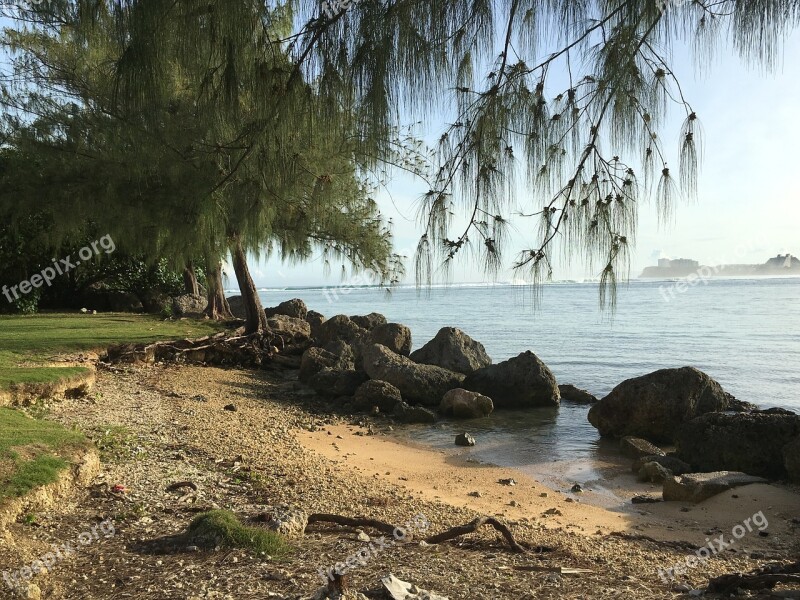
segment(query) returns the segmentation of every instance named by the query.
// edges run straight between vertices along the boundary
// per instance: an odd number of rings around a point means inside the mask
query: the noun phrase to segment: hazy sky
[[[743,62],[728,49],[722,49],[709,67],[698,73],[690,54],[676,47],[673,65],[680,78],[685,94],[697,112],[704,131],[704,150],[697,203],[679,203],[671,226],[659,227],[656,211],[649,205],[640,208],[639,234],[632,262],[631,276],[635,277],[660,256],[694,258],[706,264],[733,263],[760,263],[779,252],[800,255],[800,182],[795,178],[800,150],[800,34],[795,33],[785,45],[783,62],[775,72],[765,73]],[[415,206],[424,188],[400,177],[378,196],[381,210],[394,221],[397,249],[414,248],[419,236]],[[259,286],[272,287],[340,282],[339,271],[326,279],[319,259],[301,266],[282,266],[278,260],[254,266]],[[663,132],[665,149],[678,153],[681,114],[674,110],[675,118]],[[479,266],[467,264],[454,270],[455,281],[481,281],[485,279]],[[556,279],[594,277],[598,276],[577,264],[570,269],[558,269],[554,275]],[[498,279],[511,280],[513,273],[505,272]]]

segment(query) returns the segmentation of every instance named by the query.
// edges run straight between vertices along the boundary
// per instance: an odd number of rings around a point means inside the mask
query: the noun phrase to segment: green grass
[[[119,343],[138,343],[188,337],[200,337],[219,331],[219,325],[209,321],[165,321],[149,315],[113,314],[93,315],[52,313],[35,315],[0,316],[0,391],[9,389],[12,385],[53,383],[82,374],[86,370],[81,367],[52,367],[45,364],[56,358],[60,353],[91,350],[103,350],[111,345]]]
[[[88,446],[88,440],[78,432],[71,431],[54,422],[33,419],[18,411],[7,408],[0,408],[0,502],[7,499],[21,496],[35,488],[55,481],[59,472],[67,466],[69,458],[79,450]]]
[[[251,550],[258,554],[265,554],[275,558],[283,556],[289,552],[289,546],[282,536],[274,532],[257,527],[243,525],[233,513],[223,510],[214,510],[202,514],[195,518],[190,525],[187,532],[187,542],[202,548],[212,549],[218,546],[229,548],[242,548]]]

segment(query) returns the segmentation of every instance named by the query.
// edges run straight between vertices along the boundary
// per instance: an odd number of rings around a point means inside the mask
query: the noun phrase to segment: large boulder
[[[305,320],[310,324],[313,338],[317,338],[320,326],[326,321],[325,316],[318,312],[311,310],[309,310]]]
[[[766,483],[766,479],[738,472],[721,471],[721,472],[687,474],[679,477],[668,477],[664,480],[663,497],[664,501],[676,501],[698,503],[733,488],[756,483]]]
[[[377,406],[381,412],[391,414],[398,403],[402,402],[402,397],[400,392],[396,387],[385,381],[374,380],[370,380],[363,383],[356,391],[353,405],[356,410],[369,410]]]
[[[266,308],[265,311],[267,318],[279,315],[283,315],[303,320],[306,319],[309,310],[303,300],[297,298],[280,303],[277,307]]]
[[[452,416],[456,418],[468,419],[486,417],[493,411],[494,407],[492,399],[479,393],[457,388],[447,392],[444,396],[440,405],[439,409],[442,414],[446,416]]]
[[[430,406],[438,406],[442,398],[447,391],[461,386],[463,375],[434,366],[417,364],[405,357],[398,354],[379,344],[372,344],[364,349],[363,363],[364,369],[370,378],[388,382],[397,388],[401,393],[404,399],[421,403]]]
[[[189,317],[200,318],[204,316],[204,312],[208,305],[207,297],[200,295],[186,294],[173,298],[173,313],[179,317]]]
[[[356,344],[367,338],[368,333],[365,329],[361,328],[348,317],[344,315],[337,315],[319,324],[316,340],[319,345],[324,346],[332,342],[341,341],[351,344]]]
[[[784,450],[786,446],[800,435],[800,415],[780,413],[754,412],[750,413],[714,413],[703,415],[683,425],[677,436],[677,455],[699,471],[738,471],[773,479],[784,479],[788,476]]]
[[[348,355],[344,353],[336,353],[323,348],[313,347],[306,350],[302,357],[298,377],[299,381],[306,382],[310,381],[312,377],[324,369],[329,368],[343,370],[354,370],[355,366],[352,353]]]
[[[800,483],[800,436],[799,436],[784,446],[784,461],[789,480],[795,483]]]
[[[243,299],[241,295],[237,295],[227,298],[227,299],[231,313],[237,318],[242,319],[246,319],[246,311]]]
[[[680,426],[701,414],[732,409],[735,401],[716,381],[700,370],[690,367],[665,369],[622,382],[589,410],[588,420],[604,436],[622,437],[630,435],[658,442],[672,443]]]
[[[437,420],[434,412],[421,406],[411,406],[402,401],[395,406],[393,414],[398,421],[405,423],[433,423]]]
[[[350,319],[360,327],[370,331],[376,327],[387,323],[387,320],[385,316],[379,313],[374,312],[367,315],[361,315],[351,316]]]
[[[369,378],[363,371],[335,369],[336,368],[325,368],[312,376],[309,381],[309,384],[319,395],[333,398],[345,396],[349,397],[354,396],[359,388]]]
[[[523,408],[553,406],[559,406],[560,397],[556,379],[548,367],[532,352],[528,351],[516,357],[500,363],[482,368],[467,376],[461,387],[491,397],[496,409],[509,408]]]
[[[483,345],[469,337],[465,332],[455,328],[447,327],[441,329],[432,340],[411,354],[410,358],[418,363],[434,365],[467,375],[492,364],[492,360],[487,354]]]
[[[562,402],[567,402],[575,404],[587,405],[591,405],[598,402],[598,398],[586,390],[582,389],[570,384],[558,385]]]
[[[305,341],[310,339],[311,335],[311,326],[307,321],[279,314],[267,319],[267,324],[272,332],[279,335],[288,341]]]
[[[374,344],[379,344],[384,346],[396,353],[405,356],[409,356],[412,344],[412,339],[411,330],[404,325],[395,323],[386,323],[374,326],[370,332],[370,341]]]

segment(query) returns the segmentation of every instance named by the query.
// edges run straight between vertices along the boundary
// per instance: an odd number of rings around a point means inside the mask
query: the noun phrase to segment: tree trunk
[[[186,294],[195,295],[195,296],[200,294],[199,287],[193,263],[192,261],[188,261],[183,271],[183,279]]]
[[[245,333],[250,334],[265,331],[267,327],[267,319],[246,261],[246,254],[238,237],[236,237],[232,246],[231,251],[233,265],[246,313]]]
[[[226,320],[234,318],[227,300],[224,293],[221,268],[221,264],[217,261],[208,261],[205,270],[207,285],[207,290],[208,306],[206,310],[206,314],[210,319],[217,320]]]

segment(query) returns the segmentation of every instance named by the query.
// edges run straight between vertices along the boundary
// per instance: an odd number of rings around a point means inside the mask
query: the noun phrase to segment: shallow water
[[[261,291],[266,307],[294,297],[303,298],[310,308],[329,316],[381,312],[391,321],[403,323],[412,328],[415,348],[422,346],[443,326],[459,327],[484,345],[495,363],[532,349],[551,369],[560,383],[572,383],[602,397],[621,381],[665,367],[696,366],[718,380],[733,395],[766,408],[776,406],[800,411],[800,278],[781,279],[715,280],[670,295],[670,281],[634,281],[618,290],[618,307],[612,320],[599,307],[596,283],[566,283],[547,285],[535,310],[528,288],[504,285],[439,287],[421,294],[412,288],[398,288],[388,297],[381,290],[343,287]],[[479,460],[520,468],[547,482],[601,480],[608,475],[595,466],[614,458],[616,445],[602,441],[586,420],[587,407],[564,405],[558,410],[540,409],[527,411],[497,412],[487,419],[408,429],[405,435],[434,447],[451,448],[454,434],[467,430],[480,441],[473,451]]]

